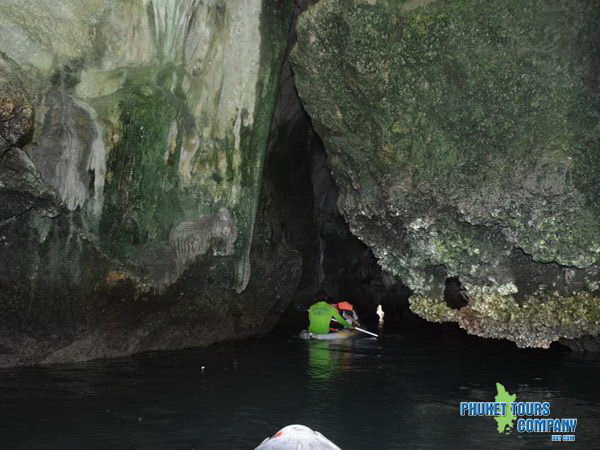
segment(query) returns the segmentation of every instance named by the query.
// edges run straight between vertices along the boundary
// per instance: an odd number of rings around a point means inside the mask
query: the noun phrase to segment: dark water
[[[251,449],[286,424],[300,423],[320,431],[344,449],[447,448],[538,448],[552,446],[598,448],[600,433],[600,359],[577,356],[564,352],[518,351],[512,345],[447,334],[402,333],[384,336],[382,340],[362,339],[349,343],[308,342],[273,336],[179,352],[148,354],[124,359],[40,368],[8,369],[0,371],[0,448],[196,448]],[[516,433],[499,435],[494,419],[487,417],[459,417],[459,401],[492,401],[496,393],[495,382],[500,382],[521,401],[551,401],[551,417],[578,417],[575,443],[550,444],[550,434],[530,435]]]

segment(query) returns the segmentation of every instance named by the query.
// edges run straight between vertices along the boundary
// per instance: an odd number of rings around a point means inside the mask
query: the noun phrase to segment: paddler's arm
[[[353,328],[351,324],[346,321],[338,312],[334,307],[332,307],[332,311],[333,319],[335,319],[335,320],[346,328]]]

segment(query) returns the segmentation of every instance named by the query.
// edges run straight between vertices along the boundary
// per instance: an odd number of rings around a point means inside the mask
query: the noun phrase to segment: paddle
[[[378,334],[376,334],[372,332],[368,331],[358,327],[354,327],[353,329],[355,329],[359,331],[377,338],[379,337]]]

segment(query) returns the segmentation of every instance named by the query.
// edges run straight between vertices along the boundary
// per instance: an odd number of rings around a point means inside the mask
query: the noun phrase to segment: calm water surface
[[[433,334],[408,332],[384,335],[380,340],[367,338],[348,343],[311,342],[273,336],[213,346],[205,349],[146,354],[129,358],[49,367],[0,370],[0,447],[13,449],[96,448],[146,448],[251,449],[286,424],[300,423],[320,431],[344,449],[447,448],[531,448],[556,447],[598,448],[600,440],[600,357],[575,356],[571,353],[517,350],[510,344],[465,337],[454,332]],[[578,417],[575,443],[550,444],[550,435],[498,434],[493,418],[459,417],[458,408],[460,401],[493,401],[496,392],[495,383],[500,382],[521,401],[551,401],[551,417]]]

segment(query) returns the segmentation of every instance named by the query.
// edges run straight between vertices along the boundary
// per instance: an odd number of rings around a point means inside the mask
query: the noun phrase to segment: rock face
[[[0,9],[0,314],[0,365],[48,361],[61,361],[122,354],[148,349],[200,345],[269,328],[297,283],[300,260],[270,225],[272,212],[259,205],[262,169],[279,75],[291,19],[293,1],[233,0],[128,0],[124,1],[6,0]],[[251,266],[258,274],[251,280]]]
[[[414,291],[410,306],[414,312],[431,321],[456,321],[469,332],[483,336],[512,339],[520,346],[545,347],[562,337],[571,338],[600,333],[600,187],[597,176],[600,164],[600,1],[520,1],[490,2],[479,0],[431,1],[366,0],[362,1],[322,0],[302,15],[298,25],[298,44],[292,56],[298,91],[325,144],[340,194],[339,205],[355,234],[371,247],[383,268],[398,277]],[[451,307],[442,300],[447,279],[459,282],[467,304]]]

